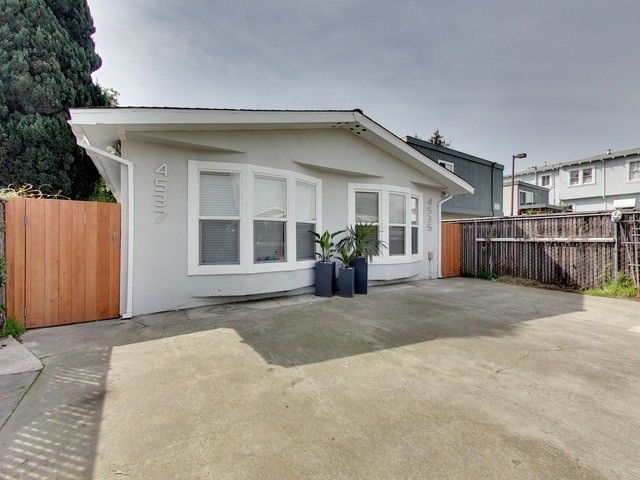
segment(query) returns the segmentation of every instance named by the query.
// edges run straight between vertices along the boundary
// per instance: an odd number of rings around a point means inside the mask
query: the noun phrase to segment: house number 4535
[[[155,168],[154,185],[154,212],[156,215],[156,223],[159,223],[163,220],[167,213],[167,186],[168,168],[166,163],[164,163]]]

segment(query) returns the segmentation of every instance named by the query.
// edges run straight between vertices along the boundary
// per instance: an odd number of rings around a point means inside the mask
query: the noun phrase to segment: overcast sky
[[[515,0],[368,1],[360,0],[88,0],[97,30],[93,38],[104,65],[93,75],[103,85],[119,91],[121,106],[164,106],[263,109],[359,109],[398,136],[417,134],[426,140],[437,127],[456,150],[508,165],[505,173],[510,173],[511,154],[526,152],[529,157],[518,166],[566,161],[603,153],[607,149],[620,150],[640,147],[640,0],[541,0],[530,2]]]

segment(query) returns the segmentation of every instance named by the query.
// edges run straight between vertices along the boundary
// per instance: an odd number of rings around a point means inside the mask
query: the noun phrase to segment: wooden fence
[[[0,328],[4,327],[5,312],[3,307],[6,305],[6,266],[5,243],[5,235],[6,227],[4,211],[5,211],[5,201],[0,198]]]
[[[7,278],[7,315],[24,321],[25,327],[30,328],[119,317],[120,237],[120,204],[33,198],[15,198],[5,203]]]
[[[638,271],[640,232],[640,212],[625,212],[621,221],[616,223],[611,221],[611,213],[527,216],[456,221],[461,227],[461,273],[471,275],[480,272],[490,272],[501,276],[505,275],[533,279],[543,282],[578,288],[588,288],[597,287],[614,279],[616,271],[630,275],[636,283],[640,283]]]
[[[456,277],[461,275],[461,228],[460,224],[452,223],[443,223],[441,226],[442,244],[447,246],[442,249],[442,255],[441,274],[442,278]]]

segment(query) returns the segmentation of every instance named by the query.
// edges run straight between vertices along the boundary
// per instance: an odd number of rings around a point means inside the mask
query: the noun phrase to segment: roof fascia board
[[[355,112],[356,119],[372,133],[386,143],[387,147],[377,142],[369,140],[366,136],[364,137],[379,148],[399,158],[423,173],[424,173],[445,185],[444,191],[453,194],[474,193],[474,187],[460,177],[441,166],[427,156],[416,150],[405,142],[365,115],[359,112]],[[434,164],[432,166],[423,160],[425,158],[429,159]]]
[[[267,125],[318,124],[354,121],[354,111],[278,111],[218,110],[179,109],[161,108],[156,109],[144,108],[119,108],[88,108],[70,109],[73,124],[97,125],[101,124],[124,125],[229,125]]]

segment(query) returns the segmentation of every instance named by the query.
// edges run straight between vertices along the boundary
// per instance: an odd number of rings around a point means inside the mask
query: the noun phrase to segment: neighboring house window
[[[595,183],[594,175],[594,171],[593,167],[583,168],[584,169],[571,170],[569,173],[569,182],[570,186],[582,185],[587,184],[591,184]]]
[[[454,164],[451,162],[446,161],[442,160],[439,160],[438,163],[449,171],[454,172]]]
[[[640,180],[640,160],[635,160],[637,161],[630,161],[628,164],[628,179],[629,181],[636,180]]]
[[[534,196],[532,192],[520,190],[519,192],[520,200],[520,205],[532,205],[534,202]]]
[[[550,186],[551,184],[551,176],[549,175],[542,175],[540,178],[540,185],[546,187]]]
[[[349,184],[349,223],[371,223],[378,226],[379,237],[387,247],[383,250],[382,255],[374,258],[373,263],[401,263],[420,260],[419,245],[422,233],[422,222],[420,214],[422,201],[422,195],[408,189],[383,185]]]
[[[319,229],[321,180],[291,171],[254,166],[200,161],[189,161],[188,218],[188,275],[282,271],[313,267],[315,259],[315,246],[311,232]]]

